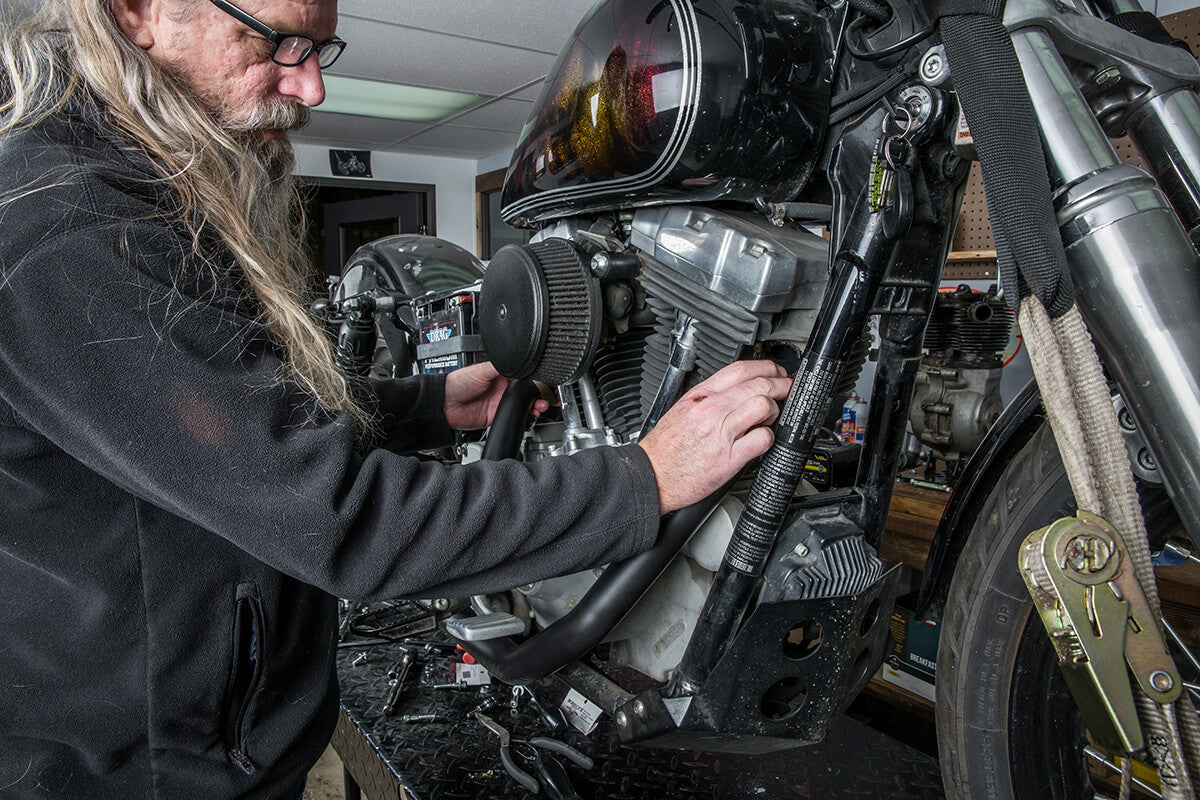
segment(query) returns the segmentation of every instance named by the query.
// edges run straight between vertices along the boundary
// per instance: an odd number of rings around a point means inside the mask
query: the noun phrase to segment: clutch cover
[[[570,383],[581,377],[591,363],[599,343],[602,324],[602,306],[599,285],[578,250],[567,240],[551,238],[534,244],[506,246],[496,253],[485,272],[479,299],[479,326],[487,356],[501,374],[511,378],[530,378],[552,385]]]

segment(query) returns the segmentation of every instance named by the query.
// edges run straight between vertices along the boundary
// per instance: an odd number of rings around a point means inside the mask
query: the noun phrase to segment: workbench
[[[586,773],[573,763],[563,761],[575,789],[584,800],[660,800],[667,798],[726,800],[777,800],[781,798],[859,798],[863,800],[940,800],[944,797],[936,760],[847,717],[838,718],[822,744],[753,756],[621,746],[607,714],[589,737],[569,727],[552,732],[526,700],[513,713],[509,687],[494,683],[490,692],[497,705],[486,713],[518,737],[552,736],[591,756],[596,765]],[[358,800],[359,789],[370,800],[485,800],[535,797],[513,781],[501,767],[497,739],[469,715],[483,697],[478,689],[432,689],[434,683],[446,680],[445,657],[432,657],[419,685],[414,676],[392,715],[382,713],[389,695],[388,670],[399,658],[398,644],[366,647],[342,646],[338,659],[342,709],[332,743],[347,771],[347,800]],[[539,688],[544,705],[556,705],[567,692],[567,686]],[[434,721],[403,723],[403,716],[431,715]]]

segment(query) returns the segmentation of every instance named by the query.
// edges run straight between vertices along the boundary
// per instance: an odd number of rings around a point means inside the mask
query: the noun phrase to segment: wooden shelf
[[[934,722],[934,704],[926,698],[888,681],[882,677],[882,672],[878,670],[868,683],[864,691],[897,708],[930,722]]]
[[[988,250],[969,250],[953,251],[948,254],[947,259],[947,263],[954,263],[984,261],[993,261],[997,260],[997,251],[993,249]]]

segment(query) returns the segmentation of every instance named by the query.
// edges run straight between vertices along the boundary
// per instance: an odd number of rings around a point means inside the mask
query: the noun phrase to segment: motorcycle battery
[[[416,359],[420,374],[441,374],[448,373],[485,359],[482,338],[478,332],[476,312],[479,284],[463,288],[429,295],[412,302],[417,324]]]
[[[862,446],[858,444],[834,444],[820,443],[815,446],[805,466],[804,477],[813,487],[821,491],[844,488],[853,486],[857,475],[858,463]]]

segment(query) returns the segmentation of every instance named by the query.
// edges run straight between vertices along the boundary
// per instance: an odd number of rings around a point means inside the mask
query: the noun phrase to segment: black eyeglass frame
[[[272,48],[270,55],[271,60],[279,65],[288,67],[301,65],[315,51],[319,68],[323,70],[333,65],[345,49],[346,42],[337,36],[320,43],[306,35],[280,33],[227,0],[210,0],[214,5],[271,42]],[[307,41],[308,45],[304,50],[302,56],[293,63],[282,61],[277,58],[277,54],[282,44],[289,39],[299,39]],[[330,47],[336,47],[335,55],[326,63],[322,63],[321,54]]]

